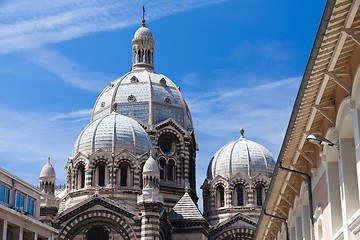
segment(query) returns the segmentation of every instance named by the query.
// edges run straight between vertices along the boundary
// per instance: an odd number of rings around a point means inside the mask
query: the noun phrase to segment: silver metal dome
[[[230,177],[240,172],[244,173],[251,177],[259,173],[263,173],[266,177],[271,177],[275,164],[274,159],[272,155],[266,148],[259,144],[255,142],[245,139],[242,130],[242,134],[240,138],[227,144],[216,152],[209,164],[207,172],[207,179],[211,180],[217,176],[217,175],[221,175],[225,177]]]
[[[109,84],[103,91],[98,98],[93,109],[92,116],[92,121],[96,120],[113,112],[119,113],[128,116],[130,116],[148,125],[154,125],[170,118],[172,118],[187,130],[191,131],[193,127],[190,111],[178,88],[170,79],[163,75],[146,68],[142,68],[131,71],[122,77]]]
[[[73,151],[73,157],[79,152],[86,154],[91,154],[100,149],[116,154],[125,149],[129,151],[136,156],[148,153],[154,149],[150,138],[141,125],[131,118],[116,113],[114,114],[110,114],[104,117],[95,120],[88,124],[79,136],[75,144]]]

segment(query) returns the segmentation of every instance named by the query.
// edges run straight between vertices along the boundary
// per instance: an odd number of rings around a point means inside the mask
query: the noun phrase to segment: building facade
[[[240,131],[240,138],[227,144],[216,152],[209,164],[207,172],[207,177],[201,187],[203,191],[203,202],[204,216],[210,225],[209,234],[209,239],[252,239],[257,222],[270,181],[275,163],[271,154],[268,150],[261,145],[245,138],[243,128]]]
[[[356,0],[352,1],[335,0],[327,2],[324,13],[304,75],[277,163],[256,231],[256,239],[360,239],[360,130],[360,84],[360,13],[359,9],[360,1]]]
[[[40,220],[40,209],[42,192],[28,183],[1,168],[0,169],[0,239],[9,240],[53,240],[58,232],[58,230],[41,221]]]
[[[202,185],[203,195],[204,215],[198,209],[195,177],[197,143],[190,111],[178,87],[167,77],[154,71],[154,55],[155,41],[150,30],[146,27],[144,18],[142,25],[135,33],[132,43],[132,68],[130,72],[110,83],[100,94],[94,106],[90,122],[79,135],[74,145],[72,156],[65,162],[66,176],[66,187],[61,190],[56,189],[56,174],[49,158],[39,174],[39,189],[35,188],[7,172],[0,169],[1,194],[0,199],[0,232],[3,240],[16,239],[105,240],[140,239],[144,240],[225,239],[252,239],[257,222],[271,178],[275,163],[271,153],[261,145],[245,138],[243,129],[240,138],[229,143],[219,150],[210,161],[206,178]]]

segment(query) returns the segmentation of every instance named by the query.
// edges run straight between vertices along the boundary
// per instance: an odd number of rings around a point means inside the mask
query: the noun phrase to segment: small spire
[[[50,155],[48,158],[48,162],[50,163]]]
[[[242,127],[240,130],[241,138],[244,138],[244,129]]]
[[[143,13],[142,26],[145,27],[145,8],[143,4],[142,10],[143,8]]]

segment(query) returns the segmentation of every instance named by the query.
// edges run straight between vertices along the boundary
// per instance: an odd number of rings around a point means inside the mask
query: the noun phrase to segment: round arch
[[[134,234],[133,230],[127,222],[120,216],[112,212],[107,211],[103,210],[95,210],[93,211],[89,211],[79,215],[71,220],[64,226],[59,234],[58,239],[65,240],[70,240],[74,238],[78,234],[83,231],[92,227],[101,225],[102,226],[106,226],[121,235],[124,240],[136,239],[136,235]]]
[[[254,233],[254,229],[243,227],[233,227],[235,228],[231,228],[223,232],[214,238],[216,240],[231,240],[236,239],[247,240],[251,240],[253,237]]]

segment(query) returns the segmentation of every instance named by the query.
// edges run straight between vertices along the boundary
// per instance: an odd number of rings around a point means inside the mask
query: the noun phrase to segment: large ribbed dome
[[[262,173],[268,177],[271,177],[275,164],[272,154],[263,146],[255,142],[245,139],[242,132],[242,136],[237,140],[231,142],[226,145],[216,152],[208,166],[207,175],[207,179],[211,180],[218,175],[221,175],[225,177],[230,177],[240,172],[244,173],[252,177],[258,173]]]
[[[153,149],[152,143],[150,138],[142,126],[137,123],[134,119],[116,113],[114,114],[110,114],[104,117],[99,118],[93,121],[85,128],[76,141],[73,152],[73,157],[79,152],[90,154],[100,149],[116,154],[125,149],[136,155],[141,155],[145,153],[150,153]]]
[[[148,125],[154,125],[170,118],[172,118],[187,130],[190,131],[193,129],[192,121],[190,112],[177,86],[168,78],[149,69],[143,68],[134,70],[126,74],[122,77],[109,84],[100,95],[93,109],[92,116],[92,120],[96,120],[112,112],[116,112],[128,116],[130,116]]]

